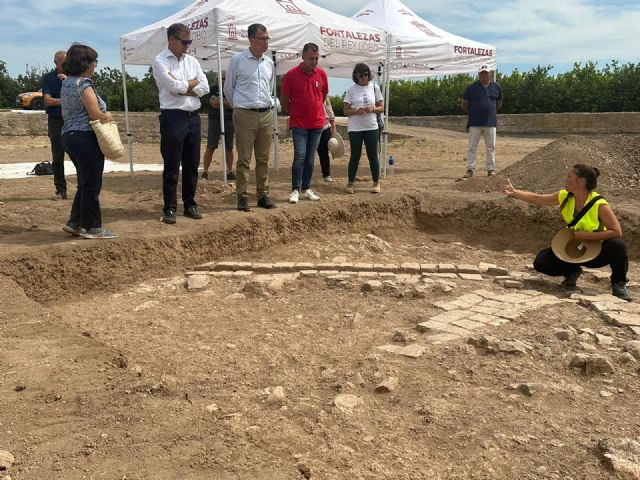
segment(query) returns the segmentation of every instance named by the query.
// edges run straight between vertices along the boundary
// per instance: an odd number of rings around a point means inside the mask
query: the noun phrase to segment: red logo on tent
[[[277,3],[288,13],[293,14],[297,14],[308,15],[307,13],[302,10],[295,4],[293,0],[276,0]]]
[[[440,37],[432,31],[425,25],[424,24],[417,21],[412,21],[411,24],[412,24],[419,29],[425,33],[426,35],[434,37]]]
[[[235,23],[235,17],[231,15],[227,17],[228,39],[231,40],[236,40],[238,39],[237,34],[237,29]]]

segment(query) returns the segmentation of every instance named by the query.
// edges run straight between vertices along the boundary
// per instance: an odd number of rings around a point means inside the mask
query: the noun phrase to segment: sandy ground
[[[437,305],[483,288],[500,296],[510,292],[488,279],[478,282],[455,279],[450,288],[420,292],[398,277],[389,288],[365,293],[362,279],[336,281],[318,275],[277,283],[264,291],[247,289],[248,277],[213,277],[205,289],[186,290],[185,273],[202,262],[225,260],[256,262],[344,262],[496,264],[514,272],[527,270],[536,249],[544,246],[560,223],[556,212],[517,204],[497,192],[499,181],[478,176],[468,189],[456,179],[465,172],[465,134],[408,127],[398,131],[413,137],[392,142],[390,151],[397,160],[395,176],[383,179],[381,195],[371,195],[366,161],[361,164],[357,195],[345,196],[346,157],[333,163],[334,184],[315,183],[319,203],[288,204],[291,144],[283,141],[281,173],[272,175],[271,193],[279,208],[271,211],[236,212],[234,189],[217,180],[201,181],[197,200],[205,219],[196,222],[179,216],[175,227],[160,223],[161,179],[158,173],[106,174],[101,199],[105,225],[121,235],[116,241],[92,242],[67,236],[59,230],[69,214],[70,201],[54,200],[52,178],[29,178],[0,182],[0,241],[2,248],[0,303],[0,448],[16,458],[6,473],[13,479],[495,479],[593,479],[625,477],[618,467],[615,474],[597,447],[602,439],[636,437],[640,421],[636,407],[640,389],[636,361],[622,354],[637,337],[631,330],[610,325],[596,311],[568,300],[557,280],[529,282],[526,288],[564,301],[537,307],[501,326],[488,326],[475,333],[516,340],[532,347],[523,353],[493,353],[468,345],[466,337],[433,343],[415,326],[442,311]],[[631,254],[631,291],[638,297],[638,198],[624,189],[605,193],[622,219]],[[498,168],[524,169],[521,159],[556,140],[550,138],[498,137]],[[0,140],[0,163],[46,160],[46,137],[14,142]],[[614,368],[607,375],[586,375],[568,365],[576,353],[601,354]],[[424,344],[423,356],[413,359],[379,351],[378,345]],[[135,145],[135,162],[158,163],[158,145]],[[608,293],[607,280],[589,273],[579,283],[593,293]],[[355,395],[363,404],[343,411],[332,404],[339,394]],[[376,385],[389,376],[398,377],[398,387],[389,394],[374,393]],[[531,383],[532,396],[517,386]],[[556,330],[570,331],[562,341]],[[279,385],[284,395],[272,395]]]

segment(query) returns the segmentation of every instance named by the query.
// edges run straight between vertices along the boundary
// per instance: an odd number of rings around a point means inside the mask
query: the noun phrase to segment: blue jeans
[[[292,136],[294,148],[294,157],[292,165],[292,190],[306,190],[310,188],[313,171],[316,151],[322,134],[322,128],[312,129],[296,128],[292,128]]]

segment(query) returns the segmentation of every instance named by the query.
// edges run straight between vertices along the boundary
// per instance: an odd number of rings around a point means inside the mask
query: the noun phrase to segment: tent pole
[[[383,131],[384,139],[384,152],[383,156],[384,168],[384,176],[386,177],[387,172],[388,144],[388,130],[390,122],[389,113],[389,96],[391,72],[390,63],[391,65],[391,56],[392,34],[387,34],[387,49],[385,66],[384,70],[385,76],[385,96],[384,100],[385,118],[385,123]]]
[[[274,77],[275,75],[273,90],[273,97],[275,106],[274,110],[273,131],[274,153],[274,167],[276,175],[280,174],[279,173],[279,133],[277,99],[277,78],[276,69],[277,65],[276,60],[276,52],[274,49],[272,52],[272,58],[274,65]]]
[[[126,72],[125,65],[123,62],[121,65],[122,74],[123,90],[123,95],[125,111],[125,125],[127,142],[128,150],[128,154],[130,170],[130,176],[134,175],[133,174],[133,165],[132,150],[132,146],[129,117],[128,102],[127,88],[126,81]]]
[[[225,135],[224,112],[224,102],[223,85],[221,81],[222,75],[222,68],[219,29],[218,31],[218,9],[214,8],[213,14],[214,20],[214,28],[216,43],[217,69],[217,77],[218,81],[220,106],[219,110],[220,122],[220,128],[222,143],[223,183],[227,186],[226,140]]]

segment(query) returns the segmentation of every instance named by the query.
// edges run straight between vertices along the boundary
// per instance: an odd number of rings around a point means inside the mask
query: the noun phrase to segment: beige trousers
[[[250,174],[250,165],[252,154],[255,155],[256,164],[255,168],[256,174],[256,191],[259,198],[269,193],[268,165],[272,140],[273,120],[273,111],[258,112],[236,108],[233,114],[233,119],[235,131],[235,142],[237,153],[236,176],[236,190],[238,197],[247,197],[247,186]]]

